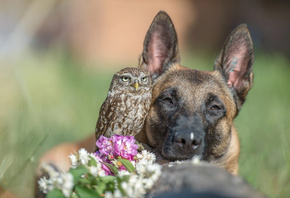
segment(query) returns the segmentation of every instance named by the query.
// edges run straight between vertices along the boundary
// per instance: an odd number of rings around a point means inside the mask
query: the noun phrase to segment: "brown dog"
[[[139,62],[139,66],[151,72],[154,82],[152,103],[143,131],[136,136],[137,140],[144,143],[159,156],[159,163],[178,160],[185,160],[197,156],[204,160],[224,168],[234,174],[238,174],[238,161],[240,150],[238,135],[233,125],[233,121],[245,100],[246,95],[252,86],[253,75],[252,70],[254,56],[252,40],[246,25],[240,25],[233,31],[227,39],[214,66],[214,71],[197,71],[180,65],[180,60],[176,32],[173,24],[167,13],[160,11],[154,19],[147,33],[144,43],[144,48]]]
[[[174,26],[170,18],[166,13],[161,11],[157,14],[148,31],[145,39],[143,52],[140,57],[139,66],[149,71],[152,75],[154,82],[152,103],[143,130],[135,138],[144,144],[157,155],[159,163],[189,159],[195,156],[224,168],[234,174],[238,174],[238,161],[240,149],[238,135],[233,125],[233,121],[245,100],[246,95],[252,86],[252,67],[254,58],[252,41],[246,25],[241,25],[234,30],[226,41],[214,66],[214,71],[198,71],[181,66],[176,33]],[[88,138],[80,142],[62,144],[53,148],[41,157],[39,163],[53,163],[60,171],[68,171],[70,164],[68,155],[77,151],[82,147],[86,148],[89,152],[93,152],[95,145],[94,133]],[[38,178],[43,174],[39,170]]]

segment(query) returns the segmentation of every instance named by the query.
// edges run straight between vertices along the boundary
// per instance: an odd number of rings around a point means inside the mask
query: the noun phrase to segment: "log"
[[[152,190],[148,193],[146,197],[166,198],[175,197],[217,197],[224,198],[228,197],[235,198],[248,197],[259,198],[266,197],[259,192],[255,190],[244,180],[240,176],[235,176],[224,170],[208,163],[204,162],[200,162],[195,164],[190,161],[183,163],[179,164],[175,163],[170,167],[167,165],[163,165],[162,174]]]

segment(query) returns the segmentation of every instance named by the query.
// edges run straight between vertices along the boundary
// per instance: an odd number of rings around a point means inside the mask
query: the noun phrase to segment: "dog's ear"
[[[246,25],[242,24],[237,27],[229,36],[226,41],[223,47],[215,64],[215,70],[219,70],[224,76],[226,80],[229,87],[234,90],[237,95],[238,103],[238,109],[245,101],[246,96],[249,90],[251,89],[253,80],[253,75],[252,71],[254,59],[253,43],[248,29]]]
[[[139,59],[139,67],[143,68],[151,73],[153,79],[155,79],[161,75],[165,71],[174,63],[179,63],[180,61],[177,38],[176,32],[173,24],[168,14],[164,11],[160,11],[156,16],[150,26],[145,38],[143,46],[143,51]]]

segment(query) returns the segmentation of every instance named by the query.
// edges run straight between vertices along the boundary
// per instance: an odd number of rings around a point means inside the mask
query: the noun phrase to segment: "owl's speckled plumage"
[[[152,84],[151,80],[150,73],[146,71],[139,68],[125,68],[114,74],[109,90],[107,97],[103,103],[100,109],[99,116],[96,127],[96,140],[102,135],[109,137],[116,134],[121,135],[135,135],[140,132],[143,127],[146,116],[150,107],[152,95]]]

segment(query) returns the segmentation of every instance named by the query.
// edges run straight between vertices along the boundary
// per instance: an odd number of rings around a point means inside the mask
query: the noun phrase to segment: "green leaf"
[[[104,194],[104,190],[105,191],[107,186],[106,183],[100,182],[99,182],[96,188],[96,191],[100,194]]]
[[[48,193],[46,197],[49,198],[65,198],[65,197],[60,190],[56,189],[53,190],[49,192]]]
[[[112,182],[117,179],[116,178],[115,176],[107,175],[109,176],[100,177],[101,181],[105,182],[106,183]]]
[[[133,173],[135,172],[135,168],[131,162],[127,160],[123,159],[116,159],[121,162],[127,170],[128,172]]]
[[[87,173],[86,175],[86,179],[91,182],[96,180],[96,177],[91,174],[92,173]]]
[[[76,186],[75,189],[76,192],[80,198],[103,198],[100,194],[92,189],[88,189],[84,187],[80,186]]]
[[[118,188],[121,192],[124,197],[126,194],[125,189],[123,189],[121,185],[122,179],[118,177],[117,178],[117,186]]]
[[[72,193],[70,198],[79,198],[77,194],[76,193]]]
[[[98,183],[98,184],[102,183],[106,184],[106,191],[110,191],[113,192],[115,188],[115,184],[116,178],[115,176],[103,176],[105,177],[100,177],[100,179]]]
[[[78,180],[79,184],[84,185],[90,184],[90,181],[88,179],[84,178],[81,178]]]
[[[128,182],[130,178],[130,175],[124,175],[119,178],[122,178],[122,181],[124,181]]]
[[[103,164],[107,166],[114,175],[118,175],[118,171],[119,172],[117,168],[114,166],[108,163],[104,162],[102,162]]]
[[[97,166],[97,163],[95,159],[91,156],[89,156],[90,159],[88,163],[88,166]]]
[[[74,169],[71,168],[69,171],[73,176],[74,180],[74,183],[76,183],[80,180],[78,179],[81,179],[81,176],[88,172],[89,172],[87,168],[85,166],[81,165]]]
[[[114,192],[113,191],[115,187],[115,183],[116,177],[114,176],[105,176],[103,177],[98,178],[100,179],[98,183],[97,182],[97,186],[96,190],[101,194],[105,192],[105,190],[108,191]]]

